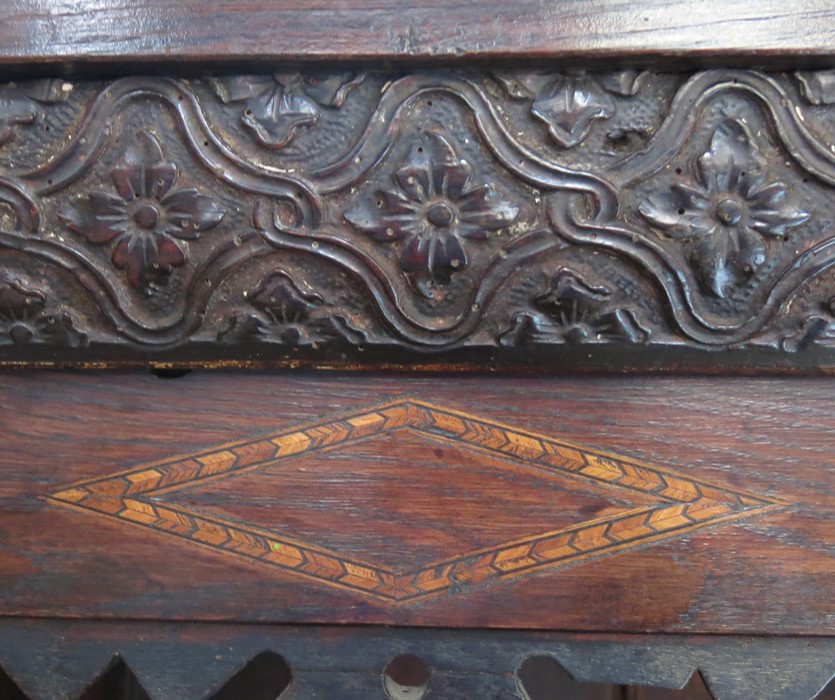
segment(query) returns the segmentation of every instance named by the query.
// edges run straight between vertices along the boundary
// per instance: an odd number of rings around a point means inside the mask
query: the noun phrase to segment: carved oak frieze
[[[43,80],[0,87],[0,271],[4,304],[0,312],[0,363],[93,362],[428,363],[477,360],[504,366],[704,367],[721,351],[724,366],[833,368],[835,257],[831,188],[835,182],[835,74],[826,71],[772,74],[715,69],[690,75],[627,71],[598,74],[545,67],[538,69],[461,70],[403,74],[343,71],[173,79],[132,77],[108,83]]]

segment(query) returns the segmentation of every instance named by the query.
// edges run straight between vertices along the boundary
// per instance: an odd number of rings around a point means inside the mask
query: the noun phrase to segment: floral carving
[[[292,345],[307,345],[341,338],[356,343],[364,341],[364,334],[353,326],[343,313],[337,313],[329,308],[322,296],[298,283],[289,273],[283,270],[277,270],[260,283],[256,289],[245,295],[253,310],[234,315],[227,328],[220,332],[219,339],[228,342],[238,342],[255,339],[265,342]]]
[[[794,74],[798,81],[802,95],[808,102],[814,105],[830,105],[835,104],[835,70],[828,70],[824,71],[799,71]]]
[[[551,136],[561,146],[569,148],[577,145],[587,137],[595,121],[608,119],[615,114],[615,105],[612,95],[625,97],[636,94],[646,73],[630,70],[591,76],[582,72],[550,74],[534,73],[515,73],[493,72],[495,76],[512,97],[519,99],[531,99],[531,114],[546,125]]]
[[[600,357],[605,365],[655,366],[682,351],[682,366],[709,348],[732,348],[746,364],[771,367],[771,356],[751,349],[798,353],[785,366],[835,366],[835,313],[825,300],[832,294],[835,161],[828,152],[835,109],[835,70],[776,73],[714,69],[689,76],[521,69],[488,73],[471,69],[379,72],[363,81],[359,72],[225,77],[197,82],[151,76],[71,85],[60,80],[13,83],[0,88],[0,247],[0,340],[4,361],[48,362],[57,346],[95,339],[88,353],[67,352],[67,359],[121,363],[130,358],[240,360],[332,359],[336,362],[420,362],[422,356],[453,360],[490,356],[498,365]],[[227,146],[202,149],[211,132]],[[624,351],[615,360],[602,349],[607,344]],[[362,353],[348,344],[386,348]],[[651,341],[655,350],[623,346]],[[43,268],[51,275],[41,283],[34,275]]]
[[[322,108],[338,108],[342,106],[349,92],[364,79],[364,75],[353,72],[343,72],[329,75],[289,73],[276,73],[272,75],[217,77],[208,81],[223,103],[230,104],[245,103],[241,121],[263,145],[275,149],[282,149],[291,142],[299,128],[313,125],[320,119]]]
[[[34,123],[40,111],[39,105],[46,104],[52,104],[65,100],[72,90],[72,84],[61,80],[48,79],[35,81],[18,86],[13,83],[0,87],[0,146],[4,145],[13,135],[15,126]]]
[[[86,336],[74,329],[71,317],[66,312],[50,313],[46,312],[46,296],[41,292],[27,288],[21,281],[13,279],[0,279],[0,345],[53,344],[75,347],[86,343]]]
[[[436,286],[449,283],[453,273],[466,268],[469,263],[464,241],[486,241],[490,233],[507,228],[517,217],[519,210],[517,206],[498,198],[490,185],[472,185],[472,167],[465,160],[458,158],[449,141],[438,133],[429,133],[425,139],[413,144],[405,164],[393,174],[393,188],[378,191],[374,197],[360,203],[344,214],[345,218],[355,227],[384,242],[404,241],[400,254],[401,267],[415,282],[419,290],[427,296],[433,296]]]
[[[213,201],[193,188],[175,188],[178,178],[178,168],[175,163],[165,160],[160,144],[150,132],[141,130],[119,165],[111,170],[110,175],[114,192],[96,191],[58,215],[68,227],[94,245],[114,244],[110,258],[116,267],[126,271],[129,283],[149,295],[167,281],[172,268],[183,266],[187,258],[184,242],[197,240],[203,232],[216,226],[224,216]]]
[[[717,297],[725,298],[733,288],[743,285],[767,260],[764,237],[784,239],[790,229],[806,221],[810,214],[797,206],[789,186],[782,182],[770,179],[764,172],[766,165],[744,125],[737,121],[726,121],[716,128],[711,137],[708,151],[697,158],[694,165],[695,179],[683,174],[668,191],[653,195],[639,206],[640,213],[669,237],[690,241],[689,257],[704,287]]]
[[[573,270],[563,267],[551,280],[547,289],[532,299],[533,312],[516,315],[510,328],[500,335],[501,344],[515,345],[527,342],[560,342],[575,344],[615,341],[637,343],[646,341],[650,333],[641,326],[634,312],[613,302],[611,290],[606,287],[589,285]]]
[[[782,338],[781,348],[788,352],[797,352],[805,349],[811,345],[816,344],[835,348],[835,297],[831,297],[825,302],[816,304],[817,308],[811,313],[797,323],[793,331]]]

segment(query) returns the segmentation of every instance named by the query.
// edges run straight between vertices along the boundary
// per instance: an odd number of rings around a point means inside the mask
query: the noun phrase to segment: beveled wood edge
[[[128,67],[132,64],[177,61],[178,65],[238,61],[376,61],[442,62],[481,59],[529,59],[588,60],[651,63],[668,67],[671,60],[688,65],[712,63],[755,66],[778,65],[788,59],[819,65],[831,62],[835,37],[832,5],[820,0],[803,0],[787,4],[776,0],[730,0],[719,7],[709,0],[646,0],[639,5],[612,0],[542,3],[531,0],[493,0],[471,5],[444,5],[440,3],[354,0],[340,3],[336,10],[327,2],[305,3],[303,8],[287,0],[241,4],[223,0],[204,0],[197,8],[168,0],[145,0],[141,13],[131,0],[119,0],[106,6],[92,2],[66,3],[60,8],[30,0],[12,0],[6,5],[4,21],[0,23],[0,66],[36,70],[53,63],[62,70],[107,70],[107,64]]]

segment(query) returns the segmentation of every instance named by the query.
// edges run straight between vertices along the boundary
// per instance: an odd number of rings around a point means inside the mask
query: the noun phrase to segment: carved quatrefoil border
[[[582,447],[414,399],[405,399],[366,408],[337,418],[327,418],[270,435],[224,445],[198,453],[141,466],[109,476],[84,480],[49,493],[49,502],[137,525],[316,582],[363,594],[389,604],[410,603],[493,580],[506,580],[559,568],[671,538],[699,529],[771,512],[789,505],[786,501],[733,489],[616,455]],[[231,479],[229,488],[234,488],[234,476],[290,461],[296,456],[338,447],[406,428],[436,440],[550,473],[617,491],[651,496],[657,503],[622,510],[600,518],[473,551],[414,568],[396,570],[265,529],[156,499],[156,495],[219,479]]]

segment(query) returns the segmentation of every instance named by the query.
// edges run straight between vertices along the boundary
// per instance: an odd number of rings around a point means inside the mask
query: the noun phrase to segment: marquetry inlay
[[[131,523],[210,548],[216,552],[266,565],[279,572],[364,594],[388,603],[406,603],[495,579],[511,579],[547,569],[551,570],[681,535],[692,530],[753,516],[788,505],[782,500],[746,492],[620,456],[577,445],[416,400],[403,399],[253,438],[75,483],[48,494],[51,502]],[[334,534],[315,526],[323,511],[316,499],[324,489],[351,478],[364,478],[352,506],[329,500]],[[422,543],[421,533],[444,519],[457,536],[432,548],[433,538]],[[434,488],[440,506],[428,513],[408,507],[410,495],[430,501]],[[544,508],[529,516],[519,499],[541,492]],[[495,511],[512,511],[501,532],[489,527],[491,502]],[[385,537],[375,530],[373,522],[388,516],[399,525]],[[383,478],[397,481],[376,505],[372,493]],[[352,535],[367,548],[361,555],[350,543]],[[463,504],[460,509],[442,502],[445,496]],[[368,543],[379,542],[379,555],[367,551]]]

